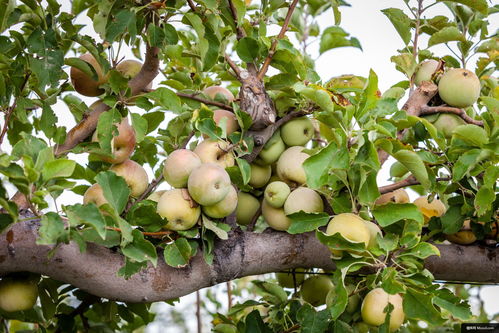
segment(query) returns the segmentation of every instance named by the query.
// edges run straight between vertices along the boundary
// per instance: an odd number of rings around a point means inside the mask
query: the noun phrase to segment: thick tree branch
[[[144,270],[127,280],[117,276],[117,272],[124,263],[124,257],[116,251],[88,242],[86,252],[80,253],[78,245],[72,242],[59,245],[52,256],[48,257],[49,251],[53,250],[53,246],[37,245],[38,222],[18,222],[7,232],[0,235],[0,275],[14,272],[27,271],[45,275],[73,285],[97,296],[128,302],[153,302],[183,296],[205,287],[232,280],[240,277],[292,269],[300,267],[309,268],[315,267],[330,270],[335,269],[329,250],[317,240],[313,233],[308,233],[295,235],[269,230],[261,234],[235,230],[227,241],[219,241],[215,244],[213,265],[206,264],[201,253],[197,254],[186,267],[177,269],[167,266],[160,253],[157,267],[149,266]],[[471,281],[487,283],[499,283],[499,261],[498,250],[474,246],[438,245],[442,257],[429,257],[424,264],[434,275],[436,279],[448,281]]]
[[[288,28],[288,26],[295,8],[299,0],[293,0],[289,8],[283,24],[281,29],[279,33],[272,43],[268,55],[264,61],[264,63],[261,68],[258,74],[258,79],[262,81],[269,67],[276,50],[277,46],[278,40],[283,38]]]
[[[477,125],[478,126],[483,127],[484,125],[483,121],[476,120],[467,115],[465,111],[463,109],[447,106],[435,106],[431,107],[429,106],[425,106],[421,108],[420,116],[426,115],[430,115],[440,113],[448,113],[456,115],[460,117],[466,122],[469,124]]]

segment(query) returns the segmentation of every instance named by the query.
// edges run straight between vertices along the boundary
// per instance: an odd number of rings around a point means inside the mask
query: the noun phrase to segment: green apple
[[[369,325],[378,326],[382,325],[385,321],[386,317],[386,312],[383,311],[388,305],[389,303],[393,305],[393,309],[390,316],[389,328],[391,332],[396,331],[403,324],[405,317],[403,306],[403,298],[398,294],[392,295],[387,293],[381,288],[375,288],[366,295],[362,303],[361,310],[361,315],[364,322]]]
[[[287,230],[291,224],[292,221],[286,215],[283,208],[275,208],[271,206],[263,199],[262,206],[262,214],[264,218],[267,223],[271,228],[276,230],[283,231]]]
[[[252,187],[256,188],[260,188],[266,185],[268,182],[271,176],[272,170],[270,165],[262,166],[252,163],[251,165],[250,163],[251,173],[249,183]]]
[[[104,89],[100,88],[101,85],[107,82],[107,75],[104,75],[101,67],[95,58],[89,53],[85,53],[78,58],[84,61],[94,69],[97,75],[97,80],[94,80],[93,78],[82,71],[75,67],[71,67],[70,74],[70,78],[75,91],[85,96],[92,97],[98,96],[104,93]]]
[[[190,194],[195,201],[201,205],[206,206],[214,205],[224,199],[232,187],[229,175],[220,165],[213,163],[203,163],[191,172],[188,181],[188,189]]]
[[[299,117],[301,118],[296,118],[284,124],[281,128],[281,137],[284,142],[287,146],[302,146],[309,142],[312,138],[314,134],[314,127],[312,121],[307,117]]]
[[[304,187],[299,187],[291,192],[287,198],[284,205],[284,211],[286,215],[289,215],[300,211],[304,211],[306,213],[315,213],[322,212],[324,209],[323,202],[321,196],[315,191],[311,189]]]
[[[149,183],[148,176],[145,170],[141,165],[134,161],[128,159],[122,163],[113,165],[110,170],[114,172],[119,176],[124,178],[131,191],[131,196],[136,198],[140,196],[147,188]]]
[[[439,131],[447,138],[451,138],[455,128],[461,125],[465,125],[466,123],[462,118],[453,114],[443,113],[438,116],[438,118],[432,123],[437,129]]]
[[[169,154],[167,158],[164,163],[163,174],[165,180],[172,186],[176,188],[183,188],[187,187],[187,184],[190,173],[196,168],[202,164],[201,160],[198,155],[191,151],[186,149],[178,149]]]
[[[415,75],[415,83],[418,87],[423,81],[431,81],[431,79],[433,75],[438,68],[439,64],[439,61],[433,59],[429,59],[419,64]]]
[[[160,198],[166,191],[167,190],[160,190],[152,193],[148,196],[147,200],[150,200],[155,202],[158,203]]]
[[[129,158],[135,149],[136,141],[135,131],[129,123],[127,118],[123,118],[119,124],[115,124],[117,127],[118,135],[114,137],[111,142],[112,152],[112,157],[108,156],[95,154],[97,158],[108,163],[114,164],[118,164],[123,162]],[[98,135],[96,130],[92,137],[92,142],[98,142]]]
[[[354,290],[355,290],[355,286],[351,284],[344,285],[348,295],[348,302],[345,311],[350,314],[354,314],[357,310],[359,306],[361,301],[361,296],[357,293],[351,295]],[[334,290],[328,294],[326,299],[326,303],[328,306],[332,306],[335,299],[336,294]]]
[[[285,151],[286,147],[281,137],[279,129],[273,135],[265,145],[259,154],[257,160],[254,162],[263,165],[269,165],[276,162],[279,158],[281,154]]]
[[[223,87],[219,86],[211,86],[204,89],[203,92],[205,95],[214,100],[217,96],[218,95],[222,97],[229,103],[233,102],[234,98],[234,95],[227,89]]]
[[[232,186],[231,186],[227,195],[220,201],[213,205],[209,206],[203,206],[202,210],[204,214],[210,217],[215,218],[223,218],[230,215],[231,213],[235,211],[238,203],[238,195],[236,189]]]
[[[294,146],[285,150],[281,155],[277,163],[277,174],[283,181],[288,182],[293,182],[299,185],[306,183],[306,176],[305,171],[303,167],[303,162],[310,156],[303,152],[304,147],[298,146]]]
[[[397,190],[390,192],[384,194],[379,197],[375,202],[376,205],[382,205],[390,202],[393,203],[407,203],[410,201],[409,197],[407,193],[404,189],[397,189]]]
[[[293,274],[293,270],[291,270],[287,272],[281,272],[275,273],[277,281],[280,286],[284,288],[291,288],[298,287],[301,285],[305,278],[305,274],[302,274],[307,271],[306,269],[302,268],[298,268],[294,270],[295,274]],[[295,284],[296,281],[296,286]]]
[[[0,282],[0,309],[6,312],[12,312],[28,310],[34,306],[38,297],[38,287],[36,282],[29,279],[14,278],[8,277],[4,277]]]
[[[83,203],[86,204],[93,203],[98,207],[99,207],[104,204],[108,203],[104,196],[102,188],[99,184],[96,183],[89,187],[85,192],[83,198]]]
[[[285,183],[281,181],[273,181],[265,187],[264,197],[265,201],[271,206],[275,208],[279,208],[283,207],[286,200],[291,192],[290,187]]]
[[[201,208],[191,199],[187,190],[185,189],[173,189],[165,192],[159,199],[157,207],[157,213],[167,221],[163,226],[164,229],[172,230],[176,231],[187,230],[193,227],[197,222],[201,213]]]
[[[473,72],[465,69],[452,68],[446,71],[441,78],[438,85],[439,94],[442,100],[449,105],[454,107],[465,108],[471,106],[478,100],[481,91],[480,80]]]
[[[259,200],[252,195],[248,193],[240,191],[238,194],[237,206],[236,211],[236,215],[237,223],[241,225],[248,225],[252,221],[254,217],[257,213],[260,208],[260,204]]]
[[[329,292],[334,289],[334,285],[329,277],[324,275],[316,275],[308,278],[302,283],[300,290],[300,294],[304,301],[305,301],[316,307],[322,305],[326,303],[326,298]]]
[[[364,220],[364,222],[369,231],[370,237],[370,239],[367,247],[369,250],[376,246],[376,238],[378,234],[381,236],[382,236],[382,232],[378,225],[370,221],[368,221]]]
[[[209,139],[206,139],[199,144],[194,150],[194,153],[199,156],[199,157],[203,163],[213,163],[217,164],[223,168],[234,166],[235,160],[232,151],[229,150],[229,143],[225,141]]]

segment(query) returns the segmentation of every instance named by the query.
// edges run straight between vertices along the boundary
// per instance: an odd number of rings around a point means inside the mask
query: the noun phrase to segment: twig
[[[385,194],[396,190],[402,188],[414,185],[418,185],[421,183],[412,175],[407,178],[398,182],[388,185],[380,187],[379,186],[379,190],[380,194]],[[436,181],[450,181],[452,177],[438,177],[440,178],[436,178]]]
[[[299,0],[293,0],[289,8],[282,27],[279,33],[272,43],[268,54],[258,74],[258,79],[262,80],[266,73],[269,67],[276,50],[277,46],[278,40],[283,38],[287,30],[291,17],[296,6]]]
[[[413,44],[413,55],[414,61],[416,61],[417,63],[418,49],[418,41],[420,30],[421,19],[421,15],[423,11],[423,0],[418,0],[418,8],[416,13],[415,22],[415,30]],[[415,76],[413,75],[410,79],[410,92],[412,92],[414,85],[414,80]]]
[[[231,68],[235,73],[235,74],[239,80],[241,77],[241,70],[232,60],[227,53],[226,55],[225,53],[225,58],[227,62]]]
[[[202,333],[201,311],[201,303],[200,292],[198,289],[196,292],[196,309],[197,327],[197,331],[198,333]]]
[[[226,283],[227,289],[228,305],[228,309],[229,311],[232,307],[232,292],[231,281],[227,281]]]
[[[294,325],[288,329],[283,331],[280,332],[282,333],[290,333],[298,330],[301,326],[298,324],[296,324]]]
[[[232,107],[223,103],[209,100],[199,97],[196,96],[196,94],[189,94],[178,92],[177,91],[177,96],[187,98],[198,101],[205,104],[210,105],[216,106],[222,109],[228,110],[229,111],[233,111]]]
[[[420,115],[428,115],[440,113],[447,113],[454,114],[460,117],[466,122],[469,124],[477,125],[478,126],[483,127],[484,125],[483,121],[476,120],[467,115],[465,111],[462,109],[454,107],[446,106],[435,106],[431,107],[429,106],[425,106],[421,108],[421,111]]]
[[[243,29],[239,26],[239,23],[237,17],[237,11],[232,1],[233,0],[228,0],[230,10],[235,24],[236,30],[237,40],[239,40],[244,37],[245,37],[245,33]]]
[[[193,12],[196,12],[196,8],[195,5],[192,0],[187,0],[187,2],[189,6]]]
[[[13,103],[11,107],[7,109],[7,112],[4,121],[4,125],[2,130],[0,134],[0,145],[2,144],[4,137],[7,132],[8,127],[10,120],[11,117],[17,105],[17,103],[19,96],[16,96]],[[28,81],[31,74],[32,73],[27,73],[21,86],[20,89],[19,95],[21,95]]]

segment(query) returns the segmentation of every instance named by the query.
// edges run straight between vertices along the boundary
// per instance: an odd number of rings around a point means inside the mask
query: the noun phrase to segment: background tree
[[[179,297],[208,286],[246,276],[293,269],[278,280],[287,291],[271,281],[256,281],[252,289],[262,297],[232,306],[228,314],[214,314],[215,331],[282,331],[365,330],[394,331],[405,320],[405,330],[414,330],[421,319],[435,329],[472,319],[460,288],[435,285],[432,280],[498,282],[495,244],[497,239],[497,79],[493,77],[497,62],[498,37],[488,32],[488,16],[498,11],[484,1],[406,1],[409,15],[394,7],[383,11],[402,39],[400,52],[390,59],[407,78],[381,93],[376,72],[366,77],[347,75],[322,81],[307,50],[316,39],[320,53],[342,46],[361,47],[359,41],[340,28],[343,1],[276,1],[247,4],[241,1],[104,1],[97,4],[75,0],[67,11],[55,1],[10,1],[0,10],[1,48],[0,96],[4,117],[0,141],[5,152],[0,155],[1,190],[0,305],[4,331],[16,325],[15,319],[38,324],[33,329],[53,331],[134,330],[153,320],[148,303]],[[390,170],[393,184],[379,187],[376,177],[390,155],[397,161]],[[83,26],[72,24],[78,14],[91,17],[97,40],[80,32]],[[447,6],[455,17],[427,17],[427,9],[433,6]],[[334,16],[334,24],[321,32],[316,21],[321,14]],[[408,187],[424,196],[411,204],[399,189]],[[57,199],[75,192],[80,203],[59,206]],[[121,50],[128,47],[144,64],[124,61]],[[178,189],[159,194],[153,192],[164,179]],[[72,116],[78,124],[69,130],[59,124],[66,114]],[[431,53],[431,45],[446,44],[451,55]],[[100,97],[88,107],[78,95]],[[152,90],[150,82],[161,72],[165,79]],[[281,26],[277,35],[267,32],[269,24]],[[301,267],[311,276],[300,285],[304,272],[293,270]],[[145,166],[155,178],[146,182]],[[58,100],[66,103],[64,108],[54,108]],[[442,243],[447,238],[456,244]]]

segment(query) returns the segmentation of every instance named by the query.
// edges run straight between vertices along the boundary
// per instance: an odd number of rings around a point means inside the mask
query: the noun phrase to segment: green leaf
[[[380,226],[385,227],[404,219],[411,219],[423,223],[424,219],[422,214],[418,208],[413,204],[408,203],[404,204],[393,203],[389,202],[389,203],[383,205],[375,206],[373,214]]]
[[[65,58],[64,60],[64,64],[68,66],[73,67],[83,72],[84,73],[88,76],[95,80],[98,80],[98,76],[96,71],[94,67],[85,61],[79,58],[72,57],[70,58]]]
[[[311,231],[315,230],[320,227],[325,225],[329,222],[330,216],[325,213],[306,213],[303,211],[286,216],[292,220],[291,224],[287,231],[288,233],[293,234],[297,234]]]
[[[166,245],[164,251],[164,258],[166,263],[170,266],[178,268],[181,267],[185,267],[189,262],[192,257],[196,254],[197,248],[197,243],[193,242],[189,242],[186,238],[179,238],[173,242]]]
[[[172,111],[178,114],[182,112],[181,102],[178,96],[171,90],[165,87],[161,87],[145,95],[154,101],[156,105],[163,107],[166,110]]]
[[[124,210],[130,194],[130,189],[125,181],[122,177],[118,176],[112,171],[103,171],[98,174],[95,178],[97,182],[102,188],[105,198],[118,214]]]
[[[457,27],[453,26],[449,26],[442,29],[434,33],[430,38],[428,42],[428,47],[430,47],[437,44],[450,42],[451,41],[458,41],[465,42],[466,40],[465,36],[461,33]]]
[[[153,244],[149,241],[145,240],[143,235],[138,229],[132,230],[133,241],[122,248],[123,254],[127,257],[138,262],[150,261],[155,267],[157,264],[157,253],[155,248]]]
[[[387,234],[383,236],[379,235],[376,236],[376,242],[380,249],[384,250],[385,252],[389,252],[394,250],[398,247],[399,236],[395,234],[391,233],[387,233]]]
[[[148,131],[148,123],[146,119],[140,115],[136,113],[130,113],[131,115],[132,122],[132,126],[135,132],[136,138],[136,142],[139,143],[143,140],[145,136]]]
[[[429,176],[425,165],[419,156],[414,151],[406,150],[400,150],[393,154],[393,157],[405,166],[414,176],[421,184],[427,190],[430,186]]]
[[[408,45],[411,40],[411,20],[401,9],[397,8],[390,8],[382,10],[382,11],[389,19],[399,34],[406,45]]]
[[[437,247],[429,243],[423,242],[417,245],[411,249],[400,254],[399,257],[406,256],[413,256],[420,259],[425,259],[432,255],[440,256],[440,252]]]
[[[482,153],[481,149],[472,149],[463,153],[458,159],[454,165],[452,174],[452,178],[455,183],[460,180],[479,162],[479,158]]]
[[[115,124],[121,122],[121,117],[118,111],[114,108],[110,110],[101,114],[99,117],[96,129],[97,131],[97,136],[100,148],[105,152],[110,154],[112,151],[112,146],[111,142],[114,136],[119,134]]]
[[[297,319],[301,326],[300,332],[307,333],[325,332],[329,324],[330,316],[328,310],[323,310],[318,312],[309,304],[305,303],[296,313]]]
[[[257,40],[251,37],[244,37],[238,41],[236,45],[235,49],[240,59],[245,62],[252,62],[258,57],[259,51],[259,46]]]
[[[470,124],[462,125],[455,128],[453,132],[453,137],[456,137],[466,142],[471,145],[475,146],[480,147],[488,143],[488,136],[486,132],[483,128],[476,125]]]
[[[203,213],[202,218],[203,226],[207,229],[213,231],[219,238],[223,240],[227,240],[228,238],[228,233],[227,233],[230,229],[231,228],[227,225],[222,223],[216,223],[212,221],[206,216]]]
[[[236,161],[240,171],[242,178],[243,184],[247,185],[249,181],[251,176],[251,168],[249,163],[245,160],[240,158],[236,158]]]
[[[341,28],[337,26],[333,26],[325,29],[321,35],[320,46],[320,54],[332,49],[342,47],[353,47],[358,48],[362,50],[360,43],[357,38],[354,37],[348,38],[349,34]]]
[[[382,282],[381,287],[388,293],[393,295],[399,293],[405,293],[406,288],[405,285],[398,280],[400,278],[397,270],[393,267],[388,267],[383,269],[381,277]]]
[[[271,303],[276,305],[285,303],[289,297],[282,287],[274,283],[267,282],[263,281],[251,281],[257,287],[265,294],[263,298],[267,300]]]
[[[442,226],[442,231],[446,234],[453,234],[459,231],[463,224],[465,217],[463,215],[459,206],[452,206],[448,208],[444,215],[440,217],[440,219]]]
[[[417,320],[422,320],[432,325],[441,325],[445,322],[442,318],[439,312],[434,306],[432,302],[432,295],[423,293],[416,290],[412,288],[408,288],[406,293],[403,298],[403,307],[407,318]]]
[[[448,311],[452,316],[461,320],[470,320],[472,317],[472,315],[469,304],[465,301],[454,295],[450,290],[444,288],[436,290],[433,300],[433,304],[434,304]]]
[[[248,314],[245,319],[246,332],[257,333],[270,333],[274,332],[268,327],[268,325],[264,323],[258,310],[254,310]]]
[[[165,35],[164,30],[159,27],[155,24],[154,23],[150,23],[148,27],[146,36],[148,41],[151,46],[157,47],[161,47],[163,44],[165,40]]]
[[[125,32],[127,28],[132,36],[135,34],[135,30],[136,20],[135,13],[126,9],[123,9],[115,15],[113,19],[109,21],[109,23],[106,29],[106,41],[113,42],[121,34]]]
[[[39,237],[35,242],[39,245],[52,245],[56,244],[60,241],[64,240],[68,235],[68,230],[66,230],[64,222],[59,215],[54,212],[48,212],[42,216],[41,221],[41,226],[38,231]]]
[[[402,53],[402,54],[394,56],[393,56],[389,59],[396,65],[396,69],[403,73],[409,78],[413,77],[412,76],[415,72],[417,68],[417,63],[412,54],[408,53]]]
[[[482,14],[487,15],[488,11],[488,5],[486,0],[437,0],[437,2],[453,2],[463,4],[482,13]]]
[[[337,143],[332,141],[329,144],[314,155],[306,159],[303,165],[307,179],[307,185],[311,188],[315,189],[319,188],[328,182],[329,178],[329,174],[332,170],[339,169],[347,169],[349,165],[349,157],[347,147],[339,147]]]
[[[54,178],[59,178],[63,177],[65,178],[70,177],[73,173],[76,166],[76,162],[72,160],[62,159],[55,160],[49,161],[43,165],[42,174],[43,181],[47,181]]]
[[[363,90],[359,104],[355,115],[357,119],[363,122],[367,116],[369,111],[375,108],[380,98],[378,94],[378,77],[376,73],[371,69],[369,73],[368,81]]]
[[[102,239],[106,239],[106,223],[99,209],[95,204],[84,205],[78,204],[70,206],[66,206],[64,209],[69,219],[70,224],[74,227],[82,225],[86,225],[92,227],[98,234]]]
[[[321,243],[327,246],[331,249],[336,250],[342,250],[358,252],[363,252],[365,249],[365,243],[361,242],[351,242],[342,237],[340,233],[337,233],[333,235],[328,235],[320,231],[316,231],[316,236]]]

